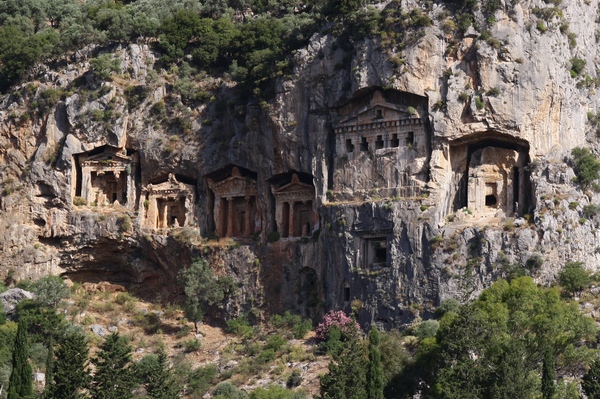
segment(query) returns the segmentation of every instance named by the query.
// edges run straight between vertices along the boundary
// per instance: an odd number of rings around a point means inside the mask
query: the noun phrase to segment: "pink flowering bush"
[[[316,330],[316,338],[319,340],[324,341],[328,339],[329,332],[332,328],[337,327],[342,334],[349,333],[353,329],[360,330],[360,327],[357,322],[353,319],[347,316],[343,310],[335,311],[332,310],[325,315],[322,322],[317,326]]]

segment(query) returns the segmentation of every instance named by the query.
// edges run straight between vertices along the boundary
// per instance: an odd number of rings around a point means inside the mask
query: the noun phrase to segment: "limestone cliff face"
[[[140,45],[81,51],[68,62],[42,68],[32,81],[17,88],[0,103],[1,258],[3,274],[14,268],[20,278],[58,272],[80,281],[110,280],[167,300],[182,294],[176,283],[177,271],[197,255],[210,258],[217,273],[235,276],[237,294],[219,309],[231,315],[254,308],[268,311],[295,310],[312,317],[330,308],[359,309],[360,321],[394,327],[426,315],[446,297],[468,299],[495,279],[508,275],[514,263],[524,264],[540,282],[551,283],[565,261],[583,260],[591,270],[599,267],[597,219],[583,213],[584,205],[599,202],[598,194],[584,193],[572,181],[574,174],[567,161],[573,146],[597,147],[586,115],[596,112],[599,98],[595,91],[596,29],[597,2],[576,1],[560,6],[561,14],[542,20],[540,10],[552,8],[541,1],[503,2],[485,36],[471,28],[462,36],[448,29],[446,9],[438,4],[424,10],[434,23],[400,52],[376,38],[344,43],[331,34],[315,34],[307,47],[295,53],[293,75],[276,81],[276,97],[269,103],[240,103],[234,83],[208,78],[199,84],[216,97],[204,105],[188,107],[170,83],[172,76],[150,72],[159,55]],[[100,51],[114,53],[121,61],[121,74],[104,83],[89,72],[89,59]],[[572,59],[586,60],[586,68],[578,74],[570,72]],[[213,243],[203,240],[214,234],[232,239]],[[407,10],[421,6],[408,0],[401,5]],[[53,101],[49,89],[62,91]]]

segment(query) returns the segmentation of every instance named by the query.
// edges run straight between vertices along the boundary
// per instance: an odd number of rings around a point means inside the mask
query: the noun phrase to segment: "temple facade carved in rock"
[[[80,196],[88,203],[102,207],[111,204],[119,204],[131,209],[135,209],[136,193],[135,177],[138,164],[136,152],[109,146],[103,146],[86,153],[76,154],[75,158],[72,185],[72,197]]]
[[[179,182],[173,174],[169,174],[167,180],[156,184],[149,184],[143,189],[144,207],[143,227],[157,229],[182,227],[195,226],[194,214],[195,192],[195,186]]]
[[[315,196],[315,189],[312,183],[301,182],[298,174],[294,173],[290,179],[283,180],[283,184],[277,184],[278,179],[271,179],[272,183],[272,193],[275,198],[275,218],[277,230],[282,238],[293,237],[300,237],[310,235],[319,226],[319,218],[316,207]],[[309,176],[311,180],[313,176]]]
[[[387,197],[397,196],[404,197],[418,196],[428,177],[426,165],[430,154],[430,139],[427,128],[427,98],[395,90],[384,90],[380,88],[366,88],[355,93],[350,101],[334,110],[336,122],[332,123],[335,137],[334,184],[333,192],[343,196],[355,196],[376,191],[378,196]]]
[[[230,165],[221,170],[205,175],[208,185],[214,196],[212,210],[215,229],[216,234],[221,237],[250,237],[255,233],[261,231],[262,225],[261,210],[257,198],[258,192],[256,178],[256,174],[246,169]]]
[[[462,208],[468,208],[475,216],[517,216],[527,212],[531,204],[531,185],[528,167],[529,161],[528,144],[522,140],[492,132],[484,132],[462,138],[451,144],[450,151],[452,174],[451,189],[447,191],[451,197],[449,213]]]

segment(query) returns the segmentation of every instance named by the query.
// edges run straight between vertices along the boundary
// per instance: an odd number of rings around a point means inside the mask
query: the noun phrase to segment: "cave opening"
[[[517,216],[523,210],[528,211],[531,206],[533,196],[530,176],[528,166],[530,162],[529,153],[529,144],[524,140],[496,132],[485,132],[460,139],[450,144],[450,158],[453,171],[451,197],[451,211],[456,211],[462,208],[467,208],[474,214],[479,216],[504,214],[506,216]]]

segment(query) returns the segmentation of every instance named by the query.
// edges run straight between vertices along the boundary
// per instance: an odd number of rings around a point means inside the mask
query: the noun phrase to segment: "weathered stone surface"
[[[314,318],[331,308],[358,308],[361,322],[390,327],[409,323],[416,317],[426,317],[444,298],[468,299],[533,256],[543,257],[543,265],[531,272],[540,283],[550,284],[566,261],[584,261],[591,271],[600,267],[600,216],[584,214],[585,205],[600,203],[600,195],[576,187],[569,157],[572,147],[586,145],[597,152],[599,148],[586,116],[600,106],[600,95],[580,77],[570,77],[570,58],[585,58],[590,79],[597,78],[593,66],[600,55],[595,36],[598,2],[566,2],[560,6],[564,21],[546,21],[550,29],[540,33],[533,7],[549,7],[542,0],[503,3],[488,31],[501,45],[482,39],[473,27],[459,38],[442,30],[444,5],[435,3],[427,12],[434,22],[400,52],[372,38],[341,44],[330,34],[318,33],[293,56],[294,73],[277,81],[275,98],[267,104],[243,103],[235,95],[234,83],[210,77],[203,83],[214,88],[215,101],[197,106],[181,105],[175,112],[192,126],[184,134],[158,122],[150,111],[155,104],[179,99],[170,82],[147,79],[149,70],[159,55],[140,45],[82,49],[61,70],[43,68],[33,94],[23,85],[0,100],[0,259],[0,278],[13,268],[18,279],[51,273],[68,275],[74,281],[95,283],[107,281],[149,297],[170,300],[182,296],[176,273],[198,256],[206,256],[219,276],[232,276],[235,291],[209,313],[218,318],[232,317],[242,313],[279,312],[289,309]],[[73,206],[78,176],[77,156],[104,146],[134,150],[139,156],[137,173],[125,196],[119,190],[102,206]],[[89,69],[89,58],[99,50],[116,54],[131,81],[89,82],[94,95],[73,89],[45,116],[21,118],[47,88],[66,88]],[[296,174],[310,177],[314,198],[294,198],[297,208],[285,208],[271,178]],[[422,123],[410,140],[410,130],[378,125],[377,105],[396,112],[416,112]],[[252,172],[247,191],[219,190],[213,185],[235,177],[232,166]],[[143,85],[149,95],[133,108],[124,97],[125,85]],[[356,125],[340,116],[365,117],[365,110],[375,120],[362,120],[371,130],[370,134],[335,130]],[[153,207],[150,188],[170,181],[170,174],[181,190],[176,194],[171,185],[160,186],[163,214]],[[423,100],[417,104],[383,101],[390,92]],[[373,147],[351,157],[345,147],[349,138],[359,153],[362,137]],[[562,22],[578,37],[574,46],[561,30]],[[310,213],[307,218],[296,220],[291,209]],[[222,179],[212,173],[226,169],[232,172]],[[216,233],[230,238],[206,243]],[[417,6],[416,2],[404,1],[404,10]],[[390,63],[391,57],[401,57],[404,64]],[[357,101],[345,115],[340,108]]]
[[[34,294],[28,291],[24,290],[20,288],[12,288],[0,294],[0,301],[2,305],[4,313],[8,316],[12,316],[14,314],[16,307],[22,300],[34,298]]]
[[[95,324],[90,326],[90,330],[95,334],[98,336],[103,337],[104,337],[109,334],[107,330],[102,326],[97,324]]]

